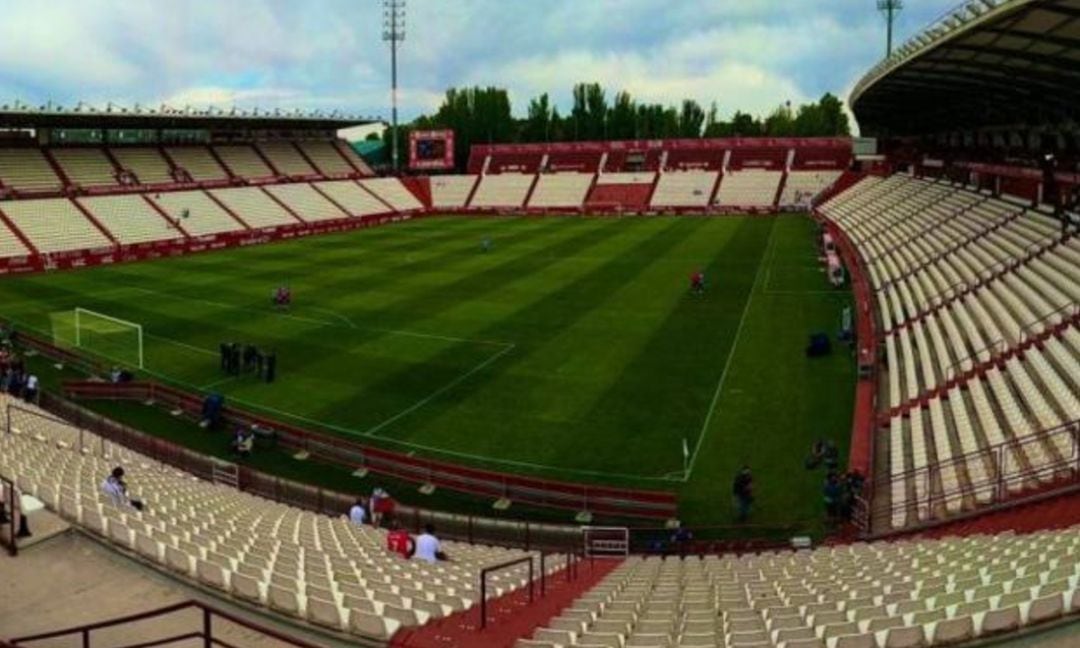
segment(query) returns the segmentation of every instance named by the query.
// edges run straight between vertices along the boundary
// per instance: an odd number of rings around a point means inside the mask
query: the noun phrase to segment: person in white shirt
[[[358,498],[354,504],[350,509],[349,516],[351,522],[356,525],[361,526],[365,523],[366,515],[366,510],[364,502],[362,498]]]
[[[140,511],[144,511],[144,505],[141,500],[129,497],[127,490],[127,486],[123,479],[125,473],[123,467],[116,467],[102,484],[102,491],[114,506],[121,507],[130,506]]]
[[[34,374],[30,374],[27,378],[25,386],[24,399],[28,402],[36,402],[39,384],[38,377]]]
[[[434,534],[434,527],[430,524],[426,524],[423,533],[416,537],[414,558],[431,563],[448,560],[446,554],[442,552],[440,542]]]
[[[122,507],[127,505],[129,501],[126,492],[126,486],[123,481],[124,471],[122,467],[116,467],[112,472],[104,481],[102,485],[102,491],[109,499],[114,506]]]

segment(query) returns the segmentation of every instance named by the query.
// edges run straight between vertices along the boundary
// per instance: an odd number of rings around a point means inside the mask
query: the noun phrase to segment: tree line
[[[792,106],[790,102],[780,105],[764,118],[737,110],[730,120],[720,119],[715,101],[706,109],[693,99],[686,99],[676,106],[639,102],[624,90],[611,95],[599,83],[579,83],[573,87],[571,110],[564,116],[545,93],[531,99],[524,117],[513,116],[507,89],[494,87],[450,88],[435,114],[421,116],[399,128],[399,151],[406,152],[409,131],[447,128],[455,131],[455,157],[459,167],[465,166],[472,144],[626,140],[633,139],[709,138],[726,137],[846,136],[850,134],[849,121],[838,98],[827,92],[818,101]],[[383,135],[388,146],[393,133],[388,128]]]

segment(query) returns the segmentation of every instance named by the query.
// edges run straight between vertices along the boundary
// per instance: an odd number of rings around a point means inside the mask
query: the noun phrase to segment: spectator
[[[835,472],[830,472],[825,481],[823,488],[823,498],[827,515],[830,520],[835,520],[840,517],[841,502],[843,494],[843,488],[839,479]]]
[[[110,475],[105,479],[102,485],[102,490],[114,506],[121,507],[130,505],[138,510],[143,510],[143,504],[140,500],[130,498],[127,493],[127,486],[124,480],[125,470],[119,466],[114,468]]]
[[[448,560],[447,556],[441,549],[441,545],[435,534],[433,524],[425,524],[424,531],[416,540],[415,545],[415,558],[421,560],[431,563]]]
[[[367,513],[363,499],[363,498],[358,497],[349,511],[349,518],[352,523],[358,526],[362,526],[365,522]]]
[[[25,402],[37,403],[39,381],[38,383],[38,377],[34,374],[29,374],[26,379],[23,395]]]
[[[249,436],[246,432],[243,426],[237,426],[235,430],[234,435],[230,443],[230,450],[234,455],[243,456],[249,456],[253,445],[253,435]]]
[[[733,496],[737,521],[742,522],[747,521],[750,511],[751,505],[753,501],[753,481],[751,471],[749,465],[744,465],[735,478],[733,484]]]
[[[693,540],[693,535],[691,531],[683,526],[681,520],[671,537],[671,544],[681,557],[685,557],[690,546]]]
[[[242,434],[240,443],[238,449],[238,454],[243,458],[250,457],[254,447],[255,435],[253,430],[248,430]]]
[[[412,557],[416,549],[416,545],[408,532],[400,528],[399,524],[396,519],[390,518],[388,523],[391,531],[387,534],[387,548],[391,553],[395,553],[407,559]]]
[[[395,508],[395,504],[393,500],[384,489],[378,487],[374,489],[369,501],[369,507],[373,526],[380,527],[382,520],[386,517],[392,516]]]

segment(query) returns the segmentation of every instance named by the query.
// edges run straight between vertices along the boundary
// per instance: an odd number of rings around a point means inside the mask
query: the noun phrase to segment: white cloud
[[[565,109],[573,83],[596,80],[611,89],[626,88],[643,100],[671,103],[690,96],[706,104],[716,98],[724,112],[740,109],[764,112],[784,100],[798,101],[849,85],[880,56],[882,25],[875,11],[862,0],[614,0],[409,0],[405,40],[399,58],[402,114],[405,119],[436,108],[446,88],[465,84],[506,85],[519,106],[539,92],[549,92]],[[369,114],[389,115],[389,64],[386,44],[382,42],[382,8],[379,0],[171,0],[168,5],[152,0],[5,0],[0,27],[0,102],[17,97],[31,103],[92,101],[125,103],[262,104],[269,108],[334,108]],[[901,19],[905,33],[941,9],[938,0],[910,0]]]
[[[649,53],[613,53],[599,54],[582,50],[563,52],[550,57],[536,56],[478,68],[471,72],[470,81],[480,83],[485,81],[514,88],[513,100],[517,109],[522,109],[530,97],[557,89],[553,95],[565,105],[573,83],[597,81],[611,92],[626,90],[639,101],[674,104],[690,97],[705,105],[717,100],[722,114],[729,114],[737,109],[759,113],[767,112],[785,101],[799,102],[807,99],[796,82],[757,64],[711,56],[705,65],[700,64],[698,51],[678,42]]]

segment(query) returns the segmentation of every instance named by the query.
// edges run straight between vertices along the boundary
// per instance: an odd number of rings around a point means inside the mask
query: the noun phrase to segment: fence
[[[271,640],[276,643],[299,648],[319,648],[319,646],[253,623],[218,608],[190,600],[136,614],[119,617],[99,622],[12,639],[9,643],[14,646],[31,646],[39,642],[64,638],[79,640],[81,646],[88,647],[94,644],[95,633],[105,633],[112,629],[117,629],[112,636],[114,640],[118,637],[131,642],[108,643],[115,648],[148,648],[154,646],[171,645],[194,640],[205,648],[220,646],[224,648],[236,648],[233,644],[214,634],[217,628],[220,635],[221,621],[241,628],[246,636],[256,632],[259,642]],[[148,621],[163,623],[185,623],[192,629],[167,635],[160,627],[134,627]],[[132,638],[141,635],[141,639]],[[55,640],[49,644],[56,645]]]

